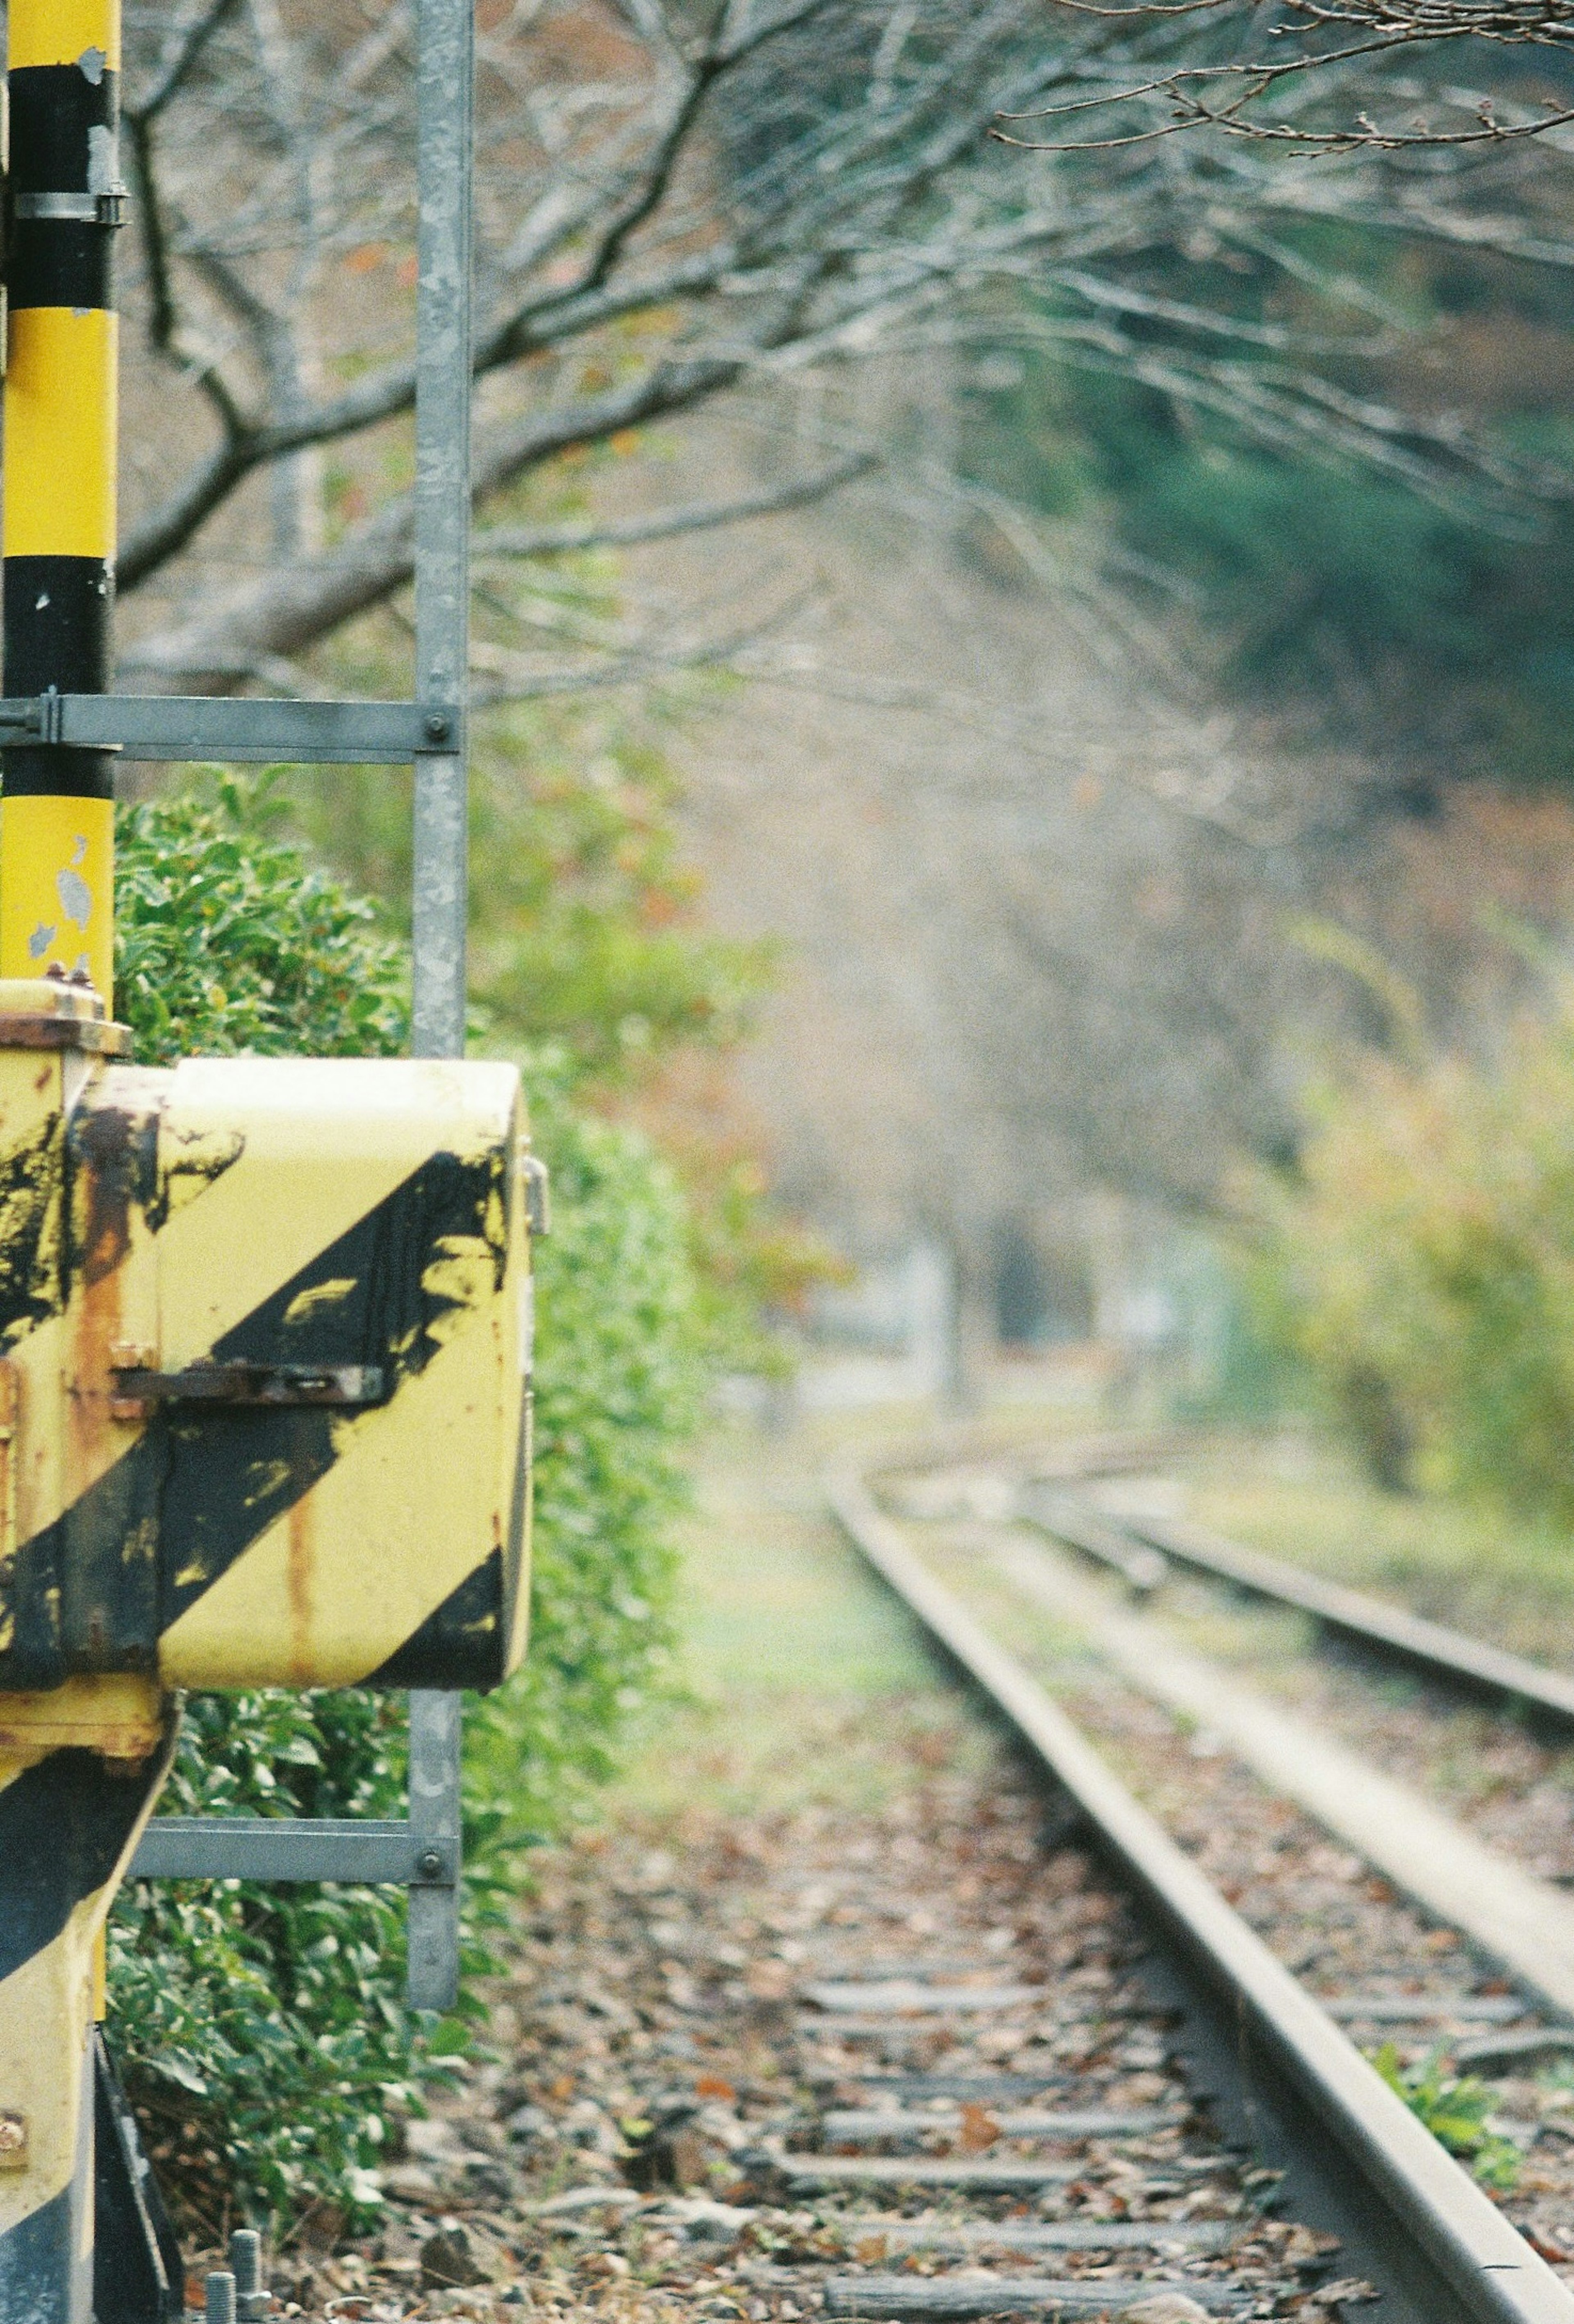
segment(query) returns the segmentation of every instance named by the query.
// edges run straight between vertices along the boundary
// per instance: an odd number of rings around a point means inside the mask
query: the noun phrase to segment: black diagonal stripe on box
[[[0,1793],[0,1865],[6,1867],[5,1910],[0,1914],[0,1980],[12,1975],[60,1936],[76,1908],[106,1884],[147,1803],[148,1787],[144,1771],[129,1775],[90,1750],[60,1749],[14,1777]]]
[[[70,2282],[77,2212],[67,2187],[8,2229],[0,2230],[0,2317],[24,2319],[32,2324],[72,2324],[65,2305],[64,2289]]]
[[[224,1574],[241,1554],[327,1473],[337,1459],[335,1415],[324,1407],[185,1408],[156,1406],[136,1443],[55,1521],[19,1547],[8,1586],[0,1573],[0,1610],[14,1617],[13,1644],[0,1657],[0,1687],[20,1691],[51,1688],[74,1668],[153,1669],[160,1637]],[[464,1301],[427,1279],[451,1239],[480,1240],[497,1199],[504,1157],[492,1150],[474,1160],[437,1152],[213,1345],[215,1361],[381,1366],[392,1396],[440,1353],[446,1323]],[[162,1576],[154,1607],[138,1544],[179,1543],[179,1570]],[[348,1282],[354,1288],[327,1305],[311,1303],[310,1293]],[[491,1589],[494,1609],[500,1605],[500,1578]]]

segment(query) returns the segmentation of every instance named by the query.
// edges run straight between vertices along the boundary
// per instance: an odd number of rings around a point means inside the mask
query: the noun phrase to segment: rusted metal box
[[[135,1671],[168,1687],[366,1685],[488,1688],[512,1672],[523,1652],[529,1534],[532,1163],[516,1070],[489,1062],[191,1059],[162,1071],[123,1062],[124,1035],[95,1016],[92,997],[45,981],[0,982],[0,1694],[50,1690],[76,1676]]]

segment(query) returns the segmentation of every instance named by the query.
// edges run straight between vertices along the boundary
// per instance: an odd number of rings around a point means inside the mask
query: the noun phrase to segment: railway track
[[[845,1531],[960,1670],[1022,1739],[1082,1821],[1102,1858],[1134,1886],[1184,1982],[1197,2072],[1287,2172],[1287,2199],[1322,2221],[1336,2219],[1344,2247],[1361,2250],[1392,2304],[1384,2312],[1433,2317],[1567,2313],[1570,2298],[1504,2217],[1451,2161],[1339,2030],[1339,2017],[1370,2034],[1391,2011],[1391,2023],[1430,2022],[1458,2040],[1483,2003],[1516,2020],[1533,2015],[1514,1993],[1347,1994],[1316,2001],[1208,1885],[1023,1669],[919,1558],[858,1478],[849,1471],[835,1480],[831,1502]],[[1517,1665],[1499,1673],[1471,1643],[1419,1624],[1414,1630],[1338,1592],[1338,1626],[1380,1646],[1398,1631],[1406,1659],[1459,1669],[1476,1688],[1495,1683],[1501,1700],[1556,1702],[1555,1676]],[[1150,1561],[1175,1545],[1176,1529],[1116,1525],[1076,1505],[1060,1482],[1029,1500],[1030,1512],[1145,1594],[1163,1578]],[[1261,1592],[1320,1614],[1293,1572],[1251,1572]],[[1549,2041],[1548,2028],[1532,2024],[1498,2039],[1500,2058]],[[1208,1569],[1240,1587],[1249,1565],[1225,1553]],[[1013,1501],[993,1510],[996,1524],[1015,1511]]]
[[[1051,1460],[948,1466],[889,1480],[897,1509],[933,1522],[948,1501],[968,1515],[987,1508],[988,1554],[1024,1596],[1088,1615],[1093,1605],[1060,1561],[1033,1559],[1032,1535],[1123,1583],[1136,1619],[1094,1619],[1115,1659],[1150,1665],[1143,1676],[1160,1677],[1165,1646],[1198,1636],[1219,1668],[1184,1672],[1184,1650],[1168,1670],[1173,1708],[1190,1713],[1180,1697],[1195,1685],[1228,1702],[1240,1746],[1269,1778],[1302,1759],[1306,1783],[1293,1793],[1339,1829],[1338,1795],[1352,1804],[1347,1837],[1383,1862],[1382,1826],[1418,1837],[1431,1821],[1420,1799],[1399,1805],[1291,1720],[1275,1719],[1265,1696],[1245,1710],[1255,1661],[1264,1660],[1271,1695],[1304,1703],[1316,1721],[1460,1815],[1486,1840],[1541,1880],[1574,1885],[1574,1803],[1560,1763],[1574,1734],[1574,1677],[1194,1526],[1118,1505],[1112,1471],[1164,1471],[1177,1441],[1108,1440],[1090,1446],[1091,1471],[1078,1481],[1075,1448],[1059,1447]],[[1523,1975],[1565,1953],[1546,1997],[1559,2012],[1574,2012],[1574,1916],[1534,1930],[1512,1967]],[[1408,1885],[1418,1870],[1401,1847],[1392,1868]],[[1490,1872],[1503,1891],[1519,1887],[1512,1865]],[[1390,1670],[1411,1683],[1396,1692],[1373,1683]],[[1463,1850],[1459,1868],[1468,1882],[1483,1871]],[[1292,1646],[1294,1618],[1310,1618],[1310,1631]],[[1304,1649],[1320,1640],[1337,1650],[1316,1657]],[[1452,1901],[1441,1893],[1430,1900],[1447,1914]],[[1162,1618],[1143,1634],[1148,1609]]]
[[[1015,1497],[1015,1511],[1026,1520],[1116,1571],[1142,1596],[1162,1588],[1176,1569],[1199,1573],[1254,1598],[1310,1615],[1321,1628],[1369,1652],[1526,1716],[1542,1729],[1564,1738],[1574,1733],[1574,1678],[1211,1533],[1181,1522],[1139,1516],[1114,1517],[1096,1509],[1056,1480],[1032,1480]]]
[[[375,2243],[319,2259],[301,2241],[274,2279],[288,2305],[307,2315],[600,2317],[615,2324],[772,2324],[829,2318],[1120,2317],[1143,2324],[1237,2317],[1329,2324],[1574,2324],[1574,2293],[1351,2044],[1441,2040],[1507,2056],[1558,2034],[1546,2009],[1391,1895],[1385,1901],[1294,1820],[1276,1826],[1282,1863],[1322,1883],[1312,1901],[1334,1933],[1316,1969],[1320,2004],[1134,1798],[1096,1749],[915,1551],[909,1530],[848,1474],[833,1487],[838,1522],[988,1712],[1000,1741],[983,1766],[977,1722],[904,1731],[894,1709],[862,1709],[833,1746],[917,1760],[919,1778],[893,1800],[778,1814],[718,1812],[697,1796],[669,1832],[632,1829],[564,1853],[495,1998],[494,2055],[408,2133],[408,2150],[389,2172],[389,2221]],[[1179,1782],[1208,1840],[1238,1832],[1246,1877],[1270,1886],[1257,1796],[1233,1799],[1226,1761],[1180,1759]]]

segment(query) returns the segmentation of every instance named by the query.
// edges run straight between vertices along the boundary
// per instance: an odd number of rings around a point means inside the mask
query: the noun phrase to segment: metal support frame
[[[417,701],[432,714],[458,704],[460,726],[449,754],[425,756],[415,764],[412,1045],[417,1056],[459,1056],[466,1037],[468,810],[464,713],[468,675],[474,27],[471,0],[421,0],[417,69],[420,169],[415,512]],[[460,1832],[460,1698],[421,1690],[410,1698],[410,1807],[412,1825],[426,1839]],[[458,1890],[411,1889],[408,1904],[408,1988],[412,2006],[448,2006],[457,1997],[459,1972]]]
[[[0,704],[0,729],[118,750],[126,757],[415,765],[413,844],[412,1053],[421,1057],[461,1056],[466,1036],[468,853],[466,702],[468,663],[471,346],[470,315],[474,42],[472,0],[420,0],[418,62],[418,249],[415,524],[415,700],[405,704],[62,695]],[[425,1690],[410,1694],[409,1821],[162,1818],[143,1836],[130,1877],[388,1883],[409,1888],[407,1998],[414,2009],[446,2010],[458,1997],[461,1715],[458,1695]]]
[[[427,1833],[411,1819],[245,1819],[191,1817],[155,1819],[144,1835],[134,1864],[134,1877],[147,1878],[245,1878],[282,1882],[347,1881],[452,1890],[460,1861],[457,1832]]]
[[[93,2324],[181,2324],[185,2314],[185,2274],[180,2247],[155,2177],[143,2153],[136,2122],[118,2081],[101,2032],[96,2029],[92,2043],[94,2084],[94,2225],[92,2304]]]
[[[40,696],[0,699],[0,743],[31,742],[111,751],[128,760],[161,761],[226,760],[261,762],[395,764],[452,752],[462,732],[461,712],[454,702],[305,700],[187,696],[125,696],[51,692]]]

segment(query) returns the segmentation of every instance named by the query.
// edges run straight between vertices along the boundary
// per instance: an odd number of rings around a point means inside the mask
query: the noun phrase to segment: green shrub
[[[380,930],[375,908],[325,872],[284,835],[289,806],[267,775],[246,786],[228,774],[211,774],[170,797],[124,808],[117,816],[116,909],[116,1013],[134,1029],[139,1061],[161,1065],[190,1053],[398,1056],[408,1041],[408,972],[404,950]]]
[[[666,1644],[667,1524],[681,1493],[678,1446],[695,1409],[697,1314],[682,1198],[674,1179],[634,1135],[570,1111],[560,1072],[537,1064],[532,1080],[533,1135],[554,1173],[554,1236],[539,1249],[536,1569],[532,1654],[521,1677],[469,1714],[467,1749],[467,1966],[485,1968],[484,1935],[518,1870],[518,1851],[558,1825],[582,1788],[608,1770],[619,1728],[660,1668]],[[110,1939],[110,2034],[160,2169],[190,2229],[216,2240],[237,2210],[290,2226],[310,2207],[364,2217],[378,2201],[375,2171],[389,2111],[412,2104],[415,2077],[459,2036],[450,2024],[418,2047],[403,2007],[403,1901],[395,1891],[134,1883],[116,1905]],[[210,776],[119,817],[118,1011],[132,1023],[146,1063],[190,1050],[390,1054],[403,1047],[407,1021],[405,960],[368,905],[329,877],[285,836],[276,792]],[[403,1705],[348,1692],[193,1697],[165,1812],[320,1815],[401,1812],[404,1767]]]
[[[625,1130],[538,1103],[536,1119],[552,1169],[553,1231],[540,1251],[533,1583],[530,1651],[520,1674],[470,1717],[467,1766],[478,1870],[509,1869],[514,1849],[551,1834],[590,1786],[614,1772],[619,1734],[665,1665],[674,1559],[669,1528],[684,1494],[679,1452],[698,1412],[699,1306],[689,1259],[684,1199],[671,1173]]]
[[[236,2213],[292,2221],[315,2202],[352,2213],[376,2202],[375,2178],[388,2108],[410,2104],[416,2058],[396,1983],[403,1954],[403,1905],[397,1892],[358,1888],[272,1888],[229,1882],[129,1884],[117,1900],[109,1930],[109,2035],[157,2170],[188,2230],[208,2244],[220,2241]],[[177,1762],[161,1812],[216,1814],[399,1813],[403,1750],[399,1706],[361,1694],[189,1697]]]
[[[1366,1059],[1321,1097],[1294,1175],[1257,1189],[1261,1277],[1279,1326],[1384,1483],[1415,1481],[1489,1497],[1509,1508],[1568,1521],[1574,1512],[1574,1008],[1567,991],[1508,1028],[1489,1067],[1460,1056]]]

